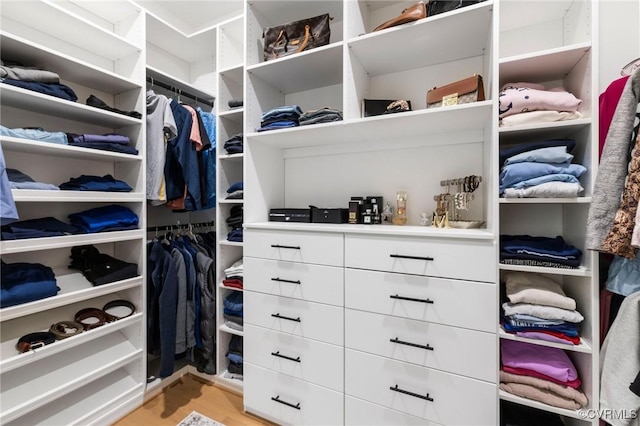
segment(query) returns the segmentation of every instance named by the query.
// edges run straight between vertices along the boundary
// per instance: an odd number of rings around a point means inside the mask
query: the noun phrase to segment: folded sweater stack
[[[501,126],[514,126],[546,122],[562,121],[581,118],[582,116],[578,109],[582,101],[562,88],[547,89],[544,85],[526,82],[504,84],[499,94],[499,117]]]
[[[556,407],[572,410],[576,410],[587,405],[588,401],[586,396],[580,389],[581,382],[573,362],[562,349],[541,346],[523,342],[507,340],[501,340],[501,348],[502,368],[500,372],[500,389],[509,393],[525,398],[537,401]]]
[[[502,305],[504,311],[503,326],[507,332],[523,337],[560,343],[578,345],[580,341],[579,334],[579,324],[585,319],[576,309],[576,303],[574,299],[567,297],[560,285],[554,281],[540,274],[519,272],[506,272],[502,275],[505,282],[505,293],[509,302]]]

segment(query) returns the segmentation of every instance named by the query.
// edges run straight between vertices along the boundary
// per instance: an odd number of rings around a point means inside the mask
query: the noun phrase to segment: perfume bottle
[[[407,222],[407,214],[406,210],[407,204],[407,191],[398,191],[397,196],[397,205],[395,214],[393,218],[393,224],[398,225],[405,225]]]

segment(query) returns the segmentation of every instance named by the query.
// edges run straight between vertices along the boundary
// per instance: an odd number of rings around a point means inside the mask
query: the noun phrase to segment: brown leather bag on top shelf
[[[276,59],[329,44],[331,31],[329,22],[332,18],[327,14],[323,14],[318,16],[263,29],[264,47],[264,61]]]
[[[420,1],[403,10],[400,15],[377,26],[373,31],[378,31],[392,27],[410,22],[416,21],[427,17],[427,9],[426,5],[428,1]]]
[[[426,100],[427,108],[456,105],[485,100],[484,90],[482,77],[475,73],[473,76],[445,85],[439,87],[435,87],[427,92]]]

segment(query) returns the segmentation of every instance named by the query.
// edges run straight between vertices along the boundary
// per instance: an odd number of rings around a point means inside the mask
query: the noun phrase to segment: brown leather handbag
[[[378,31],[392,27],[410,22],[416,21],[420,19],[426,18],[427,14],[427,9],[426,4],[430,1],[429,0],[425,1],[420,1],[403,10],[400,15],[377,26],[373,31]]]
[[[276,59],[314,48],[329,44],[330,38],[329,14],[325,14],[314,17],[292,22],[274,27],[264,28],[263,32],[264,46],[264,61]]]
[[[485,100],[484,90],[482,77],[475,73],[473,76],[439,87],[435,87],[427,92],[426,100],[427,108],[455,105]]]

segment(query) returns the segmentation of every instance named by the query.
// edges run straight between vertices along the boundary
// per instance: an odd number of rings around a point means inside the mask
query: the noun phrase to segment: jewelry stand
[[[434,200],[437,204],[436,210],[433,213],[432,226],[443,228],[462,228],[466,229],[475,228],[480,228],[484,223],[484,221],[463,220],[462,215],[463,211],[469,210],[470,204],[475,198],[473,193],[482,181],[482,177],[473,175],[460,178],[445,180],[440,182],[440,186],[447,187],[447,192],[434,196]],[[456,186],[457,192],[454,194],[451,193],[451,186]]]

